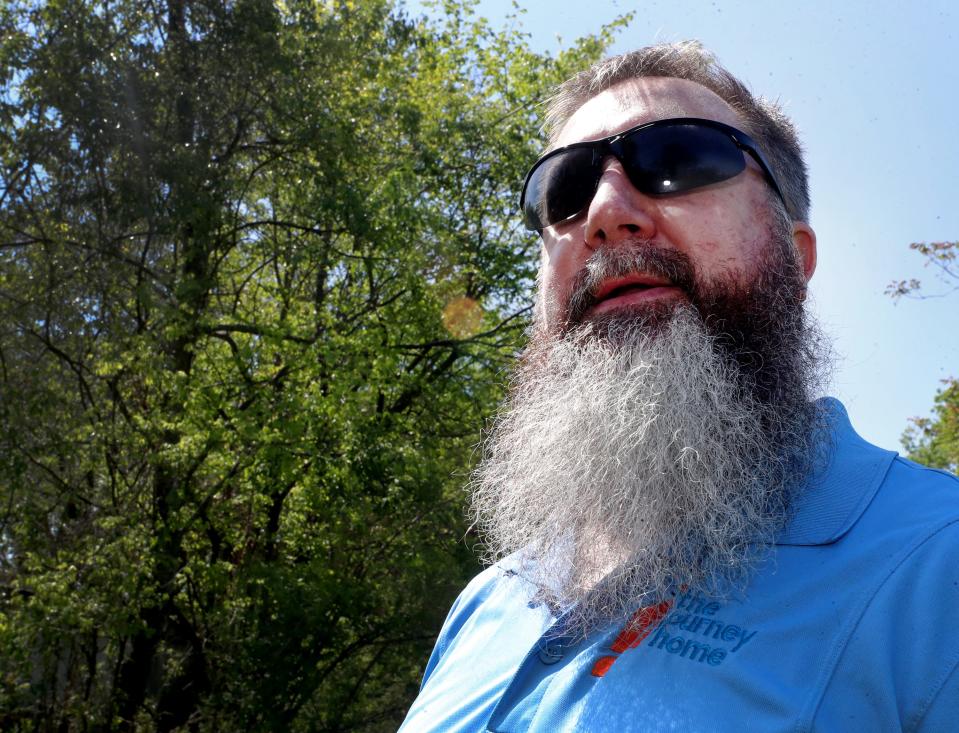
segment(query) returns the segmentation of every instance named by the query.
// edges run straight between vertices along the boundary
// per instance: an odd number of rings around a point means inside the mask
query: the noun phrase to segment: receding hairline
[[[736,127],[749,135],[753,134],[747,121],[740,112],[712,90],[696,81],[666,76],[652,76],[625,79],[597,92],[576,108],[561,125],[549,131],[546,151],[559,147],[564,133],[583,108],[603,96],[610,96],[616,99],[621,110],[627,113],[643,107],[651,111],[653,106],[656,110],[645,119],[626,125],[612,125],[605,134],[611,135],[635,125],[663,119],[688,117],[710,119]],[[644,94],[637,87],[648,87]],[[578,142],[580,140],[570,140],[562,143]],[[631,86],[635,94],[629,94]]]

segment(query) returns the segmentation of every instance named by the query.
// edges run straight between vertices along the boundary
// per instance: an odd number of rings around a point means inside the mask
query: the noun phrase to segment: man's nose
[[[603,173],[596,191],[587,211],[586,228],[586,244],[591,249],[614,244],[623,239],[652,239],[656,233],[656,224],[652,214],[652,201],[633,186],[618,160],[610,158],[605,162]]]

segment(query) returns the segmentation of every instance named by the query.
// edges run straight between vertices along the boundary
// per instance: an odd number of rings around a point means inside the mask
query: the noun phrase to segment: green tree
[[[934,399],[933,418],[912,418],[912,424],[904,434],[903,442],[910,458],[922,464],[944,469],[959,474],[959,379],[951,378],[944,381],[944,387],[938,391]]]
[[[386,0],[195,2],[12,0],[0,9],[0,527],[0,727],[6,730],[392,730],[403,715],[450,597],[475,568],[466,542],[460,488],[485,417],[501,396],[503,372],[525,329],[537,242],[520,229],[515,202],[524,167],[538,150],[537,106],[550,86],[603,53],[613,27],[555,57],[533,53],[519,30],[494,31],[466,5],[447,2],[434,21],[409,17]]]
[[[926,465],[945,469],[959,474],[959,379],[953,377],[943,380],[943,386],[934,397],[933,418],[913,418],[903,437],[903,443],[910,458]],[[959,241],[949,242],[913,243],[910,248],[922,255],[926,265],[935,271],[938,279],[945,289],[939,293],[931,294],[923,291],[922,283],[917,279],[895,281],[888,286],[887,292],[895,298],[904,297],[926,298],[931,297],[942,297],[959,290],[959,270],[956,265],[959,254]]]

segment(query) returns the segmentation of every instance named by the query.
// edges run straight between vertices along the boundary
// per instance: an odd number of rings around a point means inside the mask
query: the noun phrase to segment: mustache
[[[618,243],[615,247],[601,247],[589,258],[583,267],[572,279],[566,303],[566,328],[581,325],[587,312],[599,302],[596,293],[604,281],[633,274],[645,274],[668,280],[670,284],[684,290],[693,301],[698,290],[695,270],[691,260],[686,254],[672,249],[665,249],[648,240],[632,239]]]

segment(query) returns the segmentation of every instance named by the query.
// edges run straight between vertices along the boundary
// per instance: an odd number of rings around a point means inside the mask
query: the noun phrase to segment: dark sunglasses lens
[[[686,125],[679,124],[645,129],[622,141],[623,161],[624,167],[634,186],[645,194],[663,194],[683,192],[724,181],[741,173],[745,167],[744,155],[728,135],[717,129],[692,124]]]
[[[523,211],[525,222],[528,229],[537,231],[575,215],[587,206],[595,193],[599,167],[591,148],[574,148],[544,159],[530,175],[524,192]]]

